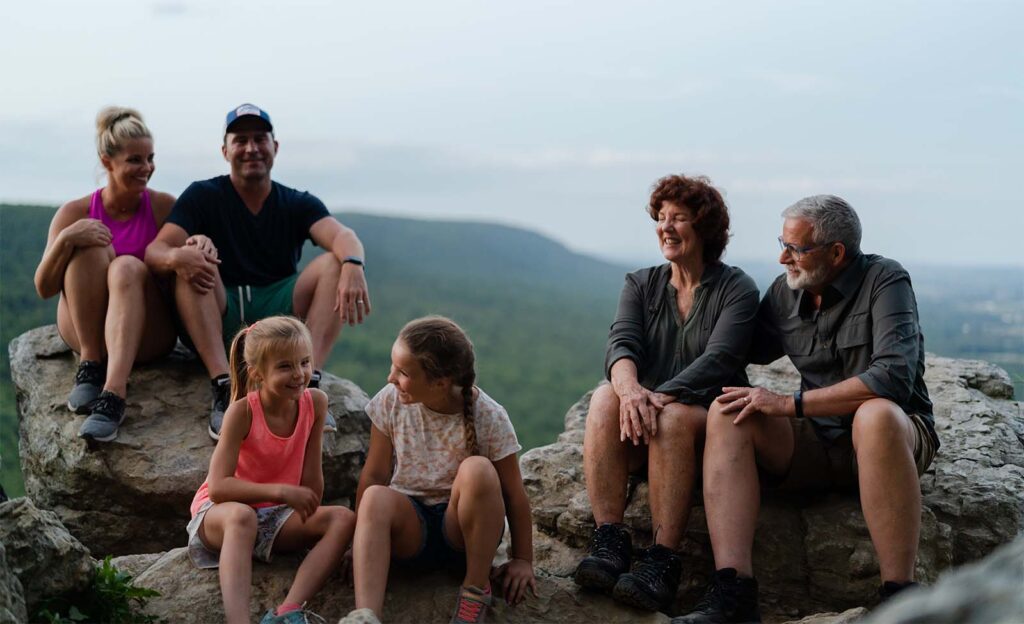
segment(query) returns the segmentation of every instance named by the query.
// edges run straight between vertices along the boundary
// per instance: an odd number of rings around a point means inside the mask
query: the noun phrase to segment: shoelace
[[[655,555],[652,551],[648,550],[643,556],[641,565],[637,565],[633,574],[652,586],[655,582],[660,582],[665,574],[669,569],[671,561],[669,557],[664,555]]]
[[[604,529],[600,528],[594,533],[593,544],[591,550],[594,555],[604,558],[609,558],[620,555],[624,541],[618,530],[613,529]]]
[[[101,385],[104,380],[104,376],[102,366],[97,363],[89,361],[81,362],[76,372],[75,380],[76,384],[88,383],[95,385]]]
[[[88,408],[93,412],[97,412],[108,416],[115,417],[124,409],[124,400],[112,393],[103,393],[88,404]]]
[[[458,620],[466,622],[477,622],[481,612],[486,605],[482,602],[465,595],[460,595],[457,613]]]

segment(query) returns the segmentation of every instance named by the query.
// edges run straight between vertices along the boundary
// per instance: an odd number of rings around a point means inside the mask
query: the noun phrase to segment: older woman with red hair
[[[620,602],[648,610],[666,610],[676,595],[682,571],[677,551],[687,523],[693,490],[698,477],[708,407],[724,386],[747,385],[744,369],[758,305],[758,292],[753,280],[737,268],[723,264],[721,258],[729,238],[729,214],[720,192],[706,178],[669,175],[656,182],[646,210],[653,221],[664,264],[627,274],[618,309],[609,334],[605,365],[608,384],[601,384],[592,397],[586,422],[584,461],[587,488],[596,526],[588,554],[579,565],[573,578],[582,587],[609,592]],[[629,475],[646,468],[655,544],[634,554],[629,533],[623,525]]]

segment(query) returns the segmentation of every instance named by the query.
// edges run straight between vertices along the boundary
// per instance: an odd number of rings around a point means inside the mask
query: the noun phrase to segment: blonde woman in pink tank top
[[[298,570],[294,582],[280,605],[264,614],[261,624],[307,622],[304,604],[314,596],[343,559],[354,532],[356,514],[343,506],[320,506],[323,489],[321,454],[322,431],[328,404],[326,393],[307,387],[312,374],[312,341],[307,327],[295,317],[278,316],[262,319],[235,335],[230,351],[232,402],[225,412],[223,424],[207,477],[192,501],[188,553],[198,568],[218,568],[226,622],[248,622],[253,558],[269,562],[273,553],[310,549]]]
[[[36,292],[44,299],[59,294],[57,324],[61,337],[81,358],[68,400],[68,407],[74,412],[87,415],[78,434],[89,442],[113,441],[124,418],[127,381],[133,364],[159,358],[172,350],[177,339],[169,299],[144,263],[145,249],[169,214],[175,197],[148,189],[148,183],[155,169],[153,139],[137,110],[112,107],[101,110],[97,118],[97,153],[107,176],[107,185],[95,192],[60,206],[51,223],[46,248],[35,275]]]

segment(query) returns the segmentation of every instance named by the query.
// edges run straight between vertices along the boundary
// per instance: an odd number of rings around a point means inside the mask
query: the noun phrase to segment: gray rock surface
[[[1005,372],[989,363],[928,356],[926,379],[935,407],[935,415],[942,446],[931,468],[922,479],[924,503],[917,575],[922,582],[932,582],[941,570],[977,559],[1014,537],[1024,526],[1024,419],[1021,403],[1012,400],[1012,386]],[[874,604],[879,581],[877,561],[856,496],[836,494],[811,497],[765,496],[755,541],[754,562],[761,589],[763,609],[777,619]],[[581,556],[594,528],[582,471],[582,441],[589,394],[567,411],[564,430],[556,443],[529,451],[521,459],[524,481],[532,503],[537,530],[563,546],[538,548],[538,566],[551,566],[552,574],[568,574]],[[699,598],[714,563],[699,496],[683,542],[684,578],[674,609],[682,612]],[[770,365],[749,367],[752,383],[785,392],[794,390],[799,376],[785,358]],[[648,544],[652,536],[645,483],[636,485],[626,512],[626,522],[634,529],[635,543]]]
[[[976,622],[990,624],[1018,624],[1024,621],[1024,534],[1013,542],[1000,548],[981,561],[944,574],[934,586],[906,592],[874,612],[865,620],[865,624],[908,624],[912,623],[957,624],[964,622]]]
[[[0,543],[0,624],[15,624],[27,621],[27,614],[23,588],[19,579],[7,564],[6,553],[3,543]]]
[[[96,555],[159,552],[185,543],[189,504],[206,475],[213,444],[206,431],[211,397],[208,380],[199,361],[180,349],[159,362],[137,367],[130,376],[126,418],[115,441],[91,449],[76,435],[84,417],[72,414],[65,405],[78,362],[51,325],[28,331],[10,343],[11,372],[17,393],[20,422],[20,452],[26,491],[39,507],[54,510],[70,531]],[[331,410],[338,421],[339,432],[324,435],[325,499],[332,500],[353,493],[365,455],[369,425],[363,409],[369,397],[353,383],[325,374],[321,387],[330,397]]]
[[[6,567],[20,582],[25,607],[30,613],[42,599],[67,592],[84,589],[90,582],[94,573],[94,562],[85,547],[69,533],[52,512],[39,509],[26,497],[0,503],[0,543],[3,547],[6,560]]]
[[[190,562],[184,548],[170,550],[154,560],[143,560],[137,557],[115,559],[113,564],[137,571],[141,563],[145,567],[135,578],[136,585],[156,589],[162,595],[149,601],[145,612],[183,624],[201,624],[223,620],[223,610],[216,570],[198,570]],[[538,596],[512,609],[498,601],[489,616],[488,623],[581,622],[664,624],[668,622],[666,615],[645,613],[620,606],[604,596],[581,596],[569,579],[543,575],[538,580]],[[440,573],[413,575],[397,570],[393,572],[385,603],[382,622],[442,623],[450,620],[460,578]],[[253,570],[253,596],[250,613],[254,621],[285,596],[300,561],[298,557],[282,556],[270,564],[255,563]],[[309,602],[308,607],[329,621],[336,622],[354,608],[353,590],[338,577],[332,577],[325,588]]]

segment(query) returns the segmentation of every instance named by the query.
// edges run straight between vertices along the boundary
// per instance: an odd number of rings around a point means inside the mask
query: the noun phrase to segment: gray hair
[[[862,229],[858,216],[852,207],[842,198],[832,195],[816,195],[801,199],[783,211],[781,216],[785,219],[793,218],[807,220],[813,228],[813,242],[818,245],[839,242],[843,244],[849,257],[860,252]]]

